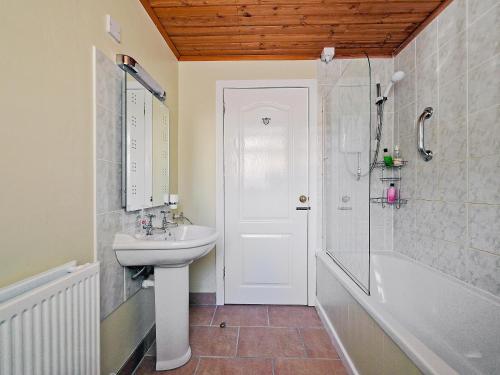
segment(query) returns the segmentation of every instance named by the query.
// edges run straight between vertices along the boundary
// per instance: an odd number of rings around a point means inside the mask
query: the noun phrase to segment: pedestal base
[[[166,268],[160,267],[155,267],[155,304],[156,326],[156,370],[167,370],[176,368],[181,366],[188,362],[191,356],[191,350],[189,344],[189,264],[179,267]]]
[[[187,363],[190,359],[192,354],[190,349],[192,348],[188,347],[188,352],[183,356],[179,358],[165,361],[156,360],[156,371],[169,370],[177,368],[182,366]]]

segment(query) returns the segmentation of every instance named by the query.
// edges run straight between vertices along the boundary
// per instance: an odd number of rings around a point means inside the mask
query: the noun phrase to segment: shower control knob
[[[301,195],[299,198],[299,201],[302,203],[306,203],[308,199],[305,195]]]

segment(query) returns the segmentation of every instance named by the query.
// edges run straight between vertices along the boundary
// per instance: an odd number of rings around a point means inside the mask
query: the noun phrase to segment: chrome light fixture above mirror
[[[116,62],[119,67],[132,76],[138,81],[146,88],[156,97],[162,102],[166,100],[166,93],[163,89],[142,67],[135,59],[130,56],[122,54],[116,54]]]

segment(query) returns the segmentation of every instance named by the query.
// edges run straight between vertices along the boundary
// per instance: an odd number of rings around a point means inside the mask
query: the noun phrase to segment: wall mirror
[[[169,192],[169,111],[163,100],[165,96],[164,91],[154,88],[144,80],[144,76],[138,76],[138,63],[131,72],[130,67],[118,64],[126,71],[124,90],[124,104],[123,169],[123,198],[122,203],[127,212],[164,205]]]

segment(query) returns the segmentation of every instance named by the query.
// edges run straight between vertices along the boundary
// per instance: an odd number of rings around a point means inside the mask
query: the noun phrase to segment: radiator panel
[[[98,375],[100,343],[99,330],[99,265],[96,263],[79,267],[61,277],[27,291],[0,304],[0,375]]]

